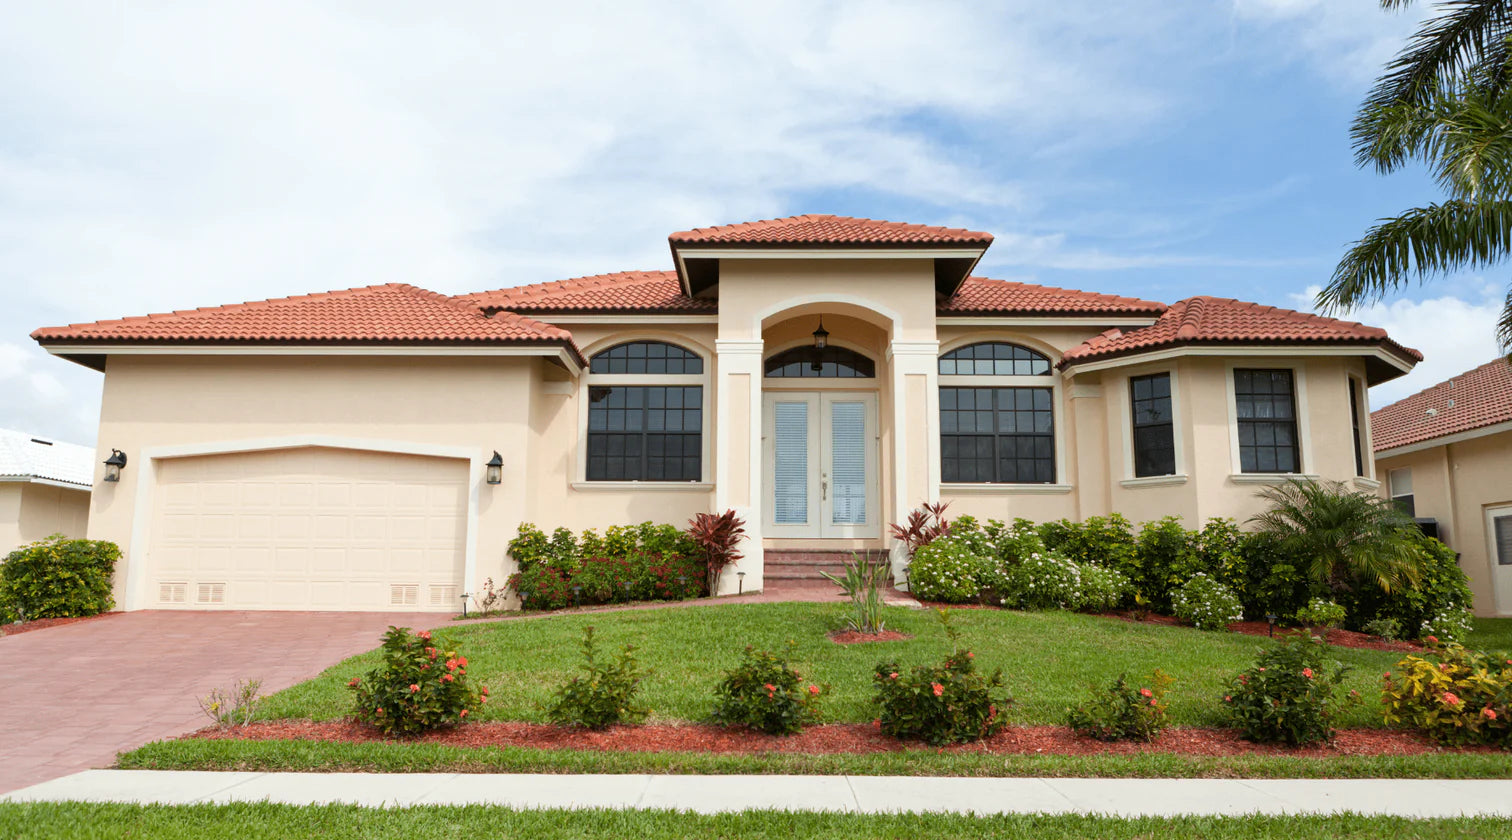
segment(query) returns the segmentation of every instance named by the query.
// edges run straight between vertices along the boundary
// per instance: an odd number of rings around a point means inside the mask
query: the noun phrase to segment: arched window
[[[1031,348],[1005,342],[982,342],[958,348],[942,355],[939,360],[941,429],[941,481],[948,483],[1054,483],[1056,479],[1054,396],[1050,359]]]
[[[587,447],[583,477],[588,481],[698,481],[702,479],[705,382],[703,357],[684,348],[665,342],[648,340],[622,343],[591,356],[587,381]]]
[[[873,360],[861,354],[843,347],[829,346],[821,349],[810,346],[800,346],[778,353],[765,360],[765,376],[771,378],[875,378],[875,364]]]

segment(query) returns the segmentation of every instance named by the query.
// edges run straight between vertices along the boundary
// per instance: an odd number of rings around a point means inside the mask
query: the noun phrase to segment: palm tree
[[[1271,504],[1270,509],[1249,519],[1258,531],[1270,534],[1288,554],[1298,558],[1307,576],[1335,591],[1349,591],[1357,582],[1373,582],[1386,592],[1419,582],[1421,559],[1411,538],[1415,523],[1395,503],[1367,493],[1349,490],[1340,482],[1290,480],[1285,484],[1264,488],[1259,494]]]
[[[1416,159],[1428,166],[1447,195],[1446,200],[1381,220],[1343,256],[1329,284],[1318,294],[1317,305],[1332,312],[1381,299],[1412,280],[1422,281],[1462,269],[1487,267],[1512,254],[1512,63],[1512,0],[1445,0],[1386,70],[1362,106],[1352,128],[1357,163],[1387,174]],[[1512,349],[1512,295],[1510,291],[1498,325],[1498,338],[1504,350]],[[1380,0],[1385,9],[1401,9],[1413,0]]]

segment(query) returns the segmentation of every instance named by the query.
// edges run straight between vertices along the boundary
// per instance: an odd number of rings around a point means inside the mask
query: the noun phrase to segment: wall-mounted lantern
[[[120,449],[112,449],[112,454],[103,462],[106,468],[104,476],[104,481],[111,482],[119,482],[121,470],[127,465],[127,457]]]
[[[486,482],[491,485],[498,485],[502,483],[502,472],[503,462],[499,451],[494,451],[492,457],[486,464]]]
[[[814,341],[814,348],[821,350],[827,348],[827,340],[830,333],[823,327],[821,315],[818,328],[812,333]]]

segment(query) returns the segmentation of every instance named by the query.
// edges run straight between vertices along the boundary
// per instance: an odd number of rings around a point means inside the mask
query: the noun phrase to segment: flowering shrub
[[[892,661],[879,664],[874,673],[875,701],[880,707],[879,723],[882,732],[892,737],[921,740],[933,746],[976,740],[994,735],[1006,725],[1005,709],[1013,700],[1000,690],[1003,682],[1001,668],[986,676],[976,670],[973,653],[955,644],[955,650],[939,665],[916,666],[905,670]],[[940,614],[942,624],[953,642],[958,641],[943,609]]]
[[[1114,607],[1123,600],[1130,588],[1126,577],[1116,570],[1090,564],[1079,564],[1056,552],[1049,551],[1030,555],[1018,564],[1001,566],[995,578],[994,587],[1003,605],[1031,609],[1059,608],[1073,610],[1105,611]]]
[[[1298,623],[1304,626],[1318,628],[1331,628],[1343,624],[1346,616],[1345,608],[1334,602],[1321,598],[1314,597],[1304,607],[1296,612],[1295,619]]]
[[[702,596],[707,590],[707,566],[703,550],[675,526],[646,523],[636,526],[612,526],[601,536],[591,529],[584,531],[579,539],[561,527],[549,538],[529,523],[521,525],[519,535],[510,543],[510,554],[520,565],[519,571],[509,577],[508,585],[521,599],[524,608],[550,610],[572,606],[625,602],[635,600],[677,600]]]
[[[1122,674],[1105,688],[1092,687],[1091,696],[1080,706],[1067,710],[1067,725],[1077,734],[1103,741],[1116,741],[1131,738],[1152,742],[1167,725],[1167,706],[1164,700],[1167,688],[1174,680],[1158,669],[1151,674],[1147,685],[1136,688],[1128,683],[1126,674]]]
[[[1117,570],[1096,565],[1084,564],[1080,568],[1080,596],[1074,609],[1090,612],[1106,612],[1117,608],[1129,595],[1131,587],[1127,578]]]
[[[554,703],[548,710],[548,718],[553,724],[598,730],[622,723],[640,723],[649,713],[649,709],[636,704],[635,697],[644,675],[633,655],[634,647],[628,644],[612,662],[602,664],[596,657],[593,626],[585,628],[583,643],[586,675],[576,676],[557,690]]]
[[[381,664],[361,678],[355,678],[347,684],[355,695],[354,714],[357,720],[376,727],[387,735],[411,735],[459,723],[484,702],[489,689],[473,690],[467,676],[468,660],[443,639],[433,638],[429,630],[412,634],[408,628],[390,627],[383,639]]]
[[[1419,638],[1426,639],[1431,637],[1445,644],[1463,641],[1473,631],[1470,610],[1462,608],[1452,608],[1445,610],[1422,622]]]
[[[115,543],[69,538],[56,534],[12,551],[0,566],[0,619],[8,621],[87,616],[99,614],[113,609],[112,575],[121,552]]]
[[[1198,573],[1171,594],[1171,599],[1174,615],[1202,630],[1223,630],[1230,623],[1242,620],[1243,612],[1238,598],[1226,586],[1204,573]]]
[[[1411,726],[1446,744],[1498,744],[1512,748],[1512,659],[1506,654],[1489,655],[1469,650],[1458,644],[1437,645],[1435,639],[1433,652],[1426,656],[1410,655],[1398,662],[1399,677],[1388,671],[1383,679],[1384,720],[1389,724]]]
[[[1164,612],[1170,608],[1170,593],[1198,573],[1212,570],[1206,565],[1202,550],[1203,545],[1198,532],[1184,529],[1178,516],[1168,516],[1159,520],[1145,522],[1139,532],[1137,546],[1138,577],[1133,582],[1151,598],[1154,609]]]
[[[1230,683],[1223,699],[1226,717],[1243,731],[1245,739],[1260,742],[1282,742],[1294,746],[1329,740],[1334,736],[1331,720],[1337,710],[1333,695],[1349,669],[1336,662],[1324,662],[1327,646],[1319,639],[1300,632],[1286,637],[1279,646],[1262,652],[1255,664]],[[1357,693],[1351,692],[1348,703],[1357,699]]]
[[[828,687],[804,682],[785,657],[747,647],[740,665],[724,672],[724,677],[716,689],[716,703],[711,717],[714,722],[722,725],[746,727],[772,735],[794,734],[820,719],[819,700]]]
[[[1140,576],[1138,545],[1129,520],[1120,514],[1114,513],[1106,517],[1090,517],[1080,523],[1069,520],[1042,523],[1037,527],[1045,548],[1055,551],[1080,564],[1093,564],[1117,570],[1130,580],[1137,580]]]
[[[950,535],[938,537],[917,549],[908,567],[907,575],[911,593],[920,599],[950,603],[964,603],[979,600],[992,559],[974,552],[967,540]]]

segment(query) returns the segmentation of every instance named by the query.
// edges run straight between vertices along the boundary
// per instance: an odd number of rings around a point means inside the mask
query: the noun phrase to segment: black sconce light
[[[108,482],[118,482],[120,478],[121,469],[125,467],[127,463],[127,457],[120,449],[112,449],[112,454],[103,462],[106,468],[104,476],[104,480]]]
[[[499,451],[494,451],[492,457],[486,464],[486,482],[491,485],[499,485],[502,481],[502,472],[503,462]]]

